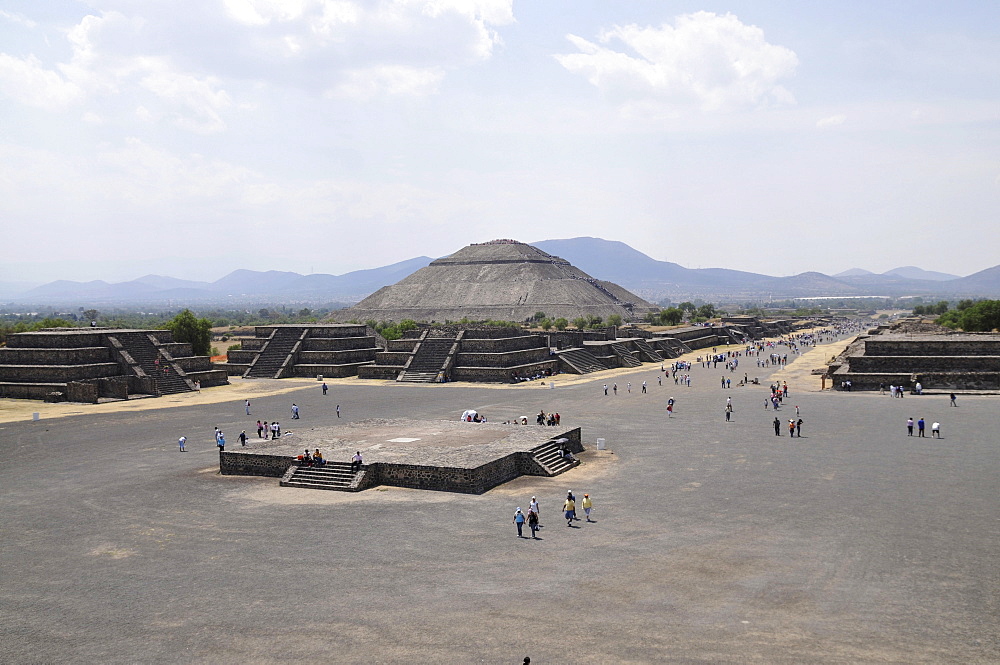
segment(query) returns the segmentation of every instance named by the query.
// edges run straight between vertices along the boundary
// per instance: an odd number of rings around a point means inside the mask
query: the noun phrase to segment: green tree
[[[709,304],[705,304],[697,309],[697,316],[707,319],[711,318],[715,316],[715,309],[713,305]]]
[[[681,309],[677,307],[670,307],[660,312],[660,320],[663,325],[675,325],[679,324],[683,317],[683,313]]]
[[[190,343],[192,347],[192,354],[201,356],[208,355],[211,349],[211,322],[206,318],[198,319],[189,309],[185,309],[164,325],[171,332],[175,342]]]
[[[98,310],[91,308],[92,309],[87,309],[82,312],[82,316],[86,322],[96,321],[100,314]]]
[[[532,320],[538,322],[542,321],[547,318],[545,313],[542,311],[536,311],[532,318]]]
[[[958,317],[958,327],[967,332],[989,332],[1000,327],[1000,300],[982,300],[961,311]]]
[[[617,327],[622,325],[623,320],[621,316],[617,314],[613,314],[608,317],[608,325]]]
[[[941,300],[933,308],[933,312],[928,312],[933,314],[941,315],[948,311],[949,305],[948,301]]]
[[[588,315],[588,323],[589,327],[594,328],[598,328],[602,326],[603,322],[603,317],[595,315]]]
[[[678,307],[682,312],[689,312],[694,313],[697,309],[695,305],[688,301],[686,301],[681,303]]]
[[[542,320],[541,324],[541,328],[546,331],[550,330],[551,329],[553,324],[551,320],[547,318],[546,318]]]
[[[553,324],[556,329],[560,331],[564,330],[568,327],[569,323],[566,318],[560,317],[555,320]]]
[[[574,327],[582,330],[586,327],[588,322],[586,318],[581,316],[574,319],[573,322]]]

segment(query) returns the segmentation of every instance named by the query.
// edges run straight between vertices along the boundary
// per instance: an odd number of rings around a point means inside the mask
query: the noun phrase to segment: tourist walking
[[[940,433],[940,422],[933,422],[931,428],[933,438],[941,438]]]
[[[247,438],[245,430],[240,432],[240,434],[238,438],[240,442],[242,447],[245,447]]]
[[[534,539],[537,539],[537,531],[539,527],[539,519],[537,514],[529,510],[528,517],[528,525],[532,535],[530,536]]]
[[[918,437],[925,437],[925,422],[922,416],[917,422],[918,433]]]
[[[217,445],[220,452],[224,451],[225,443],[226,443],[224,435],[220,429],[217,436]]]
[[[590,495],[585,493],[581,504],[585,514],[587,522],[593,522],[590,518],[592,507],[592,501],[589,496]]]
[[[773,421],[773,425],[775,433],[776,436],[780,436],[781,423],[779,418],[775,417]]]
[[[291,407],[292,420],[293,419],[299,419],[299,407],[294,402]]]
[[[605,384],[603,385],[604,395],[607,396],[608,394],[608,388],[607,384]]]
[[[185,452],[186,450],[185,446],[186,442],[186,436],[181,436],[178,440],[179,447],[179,451],[181,452]]]
[[[341,416],[341,408],[339,404],[337,404],[336,408],[336,412],[337,418],[340,418]]]
[[[564,508],[564,514],[567,521],[567,526],[572,526],[572,522],[575,517],[575,502],[571,493],[570,493],[564,503],[563,510]]]
[[[731,418],[731,414],[733,410],[731,404],[727,404],[727,405],[725,409],[725,418],[727,422],[729,422]]]
[[[667,408],[668,418],[672,417],[673,408],[675,402],[673,398],[671,398],[673,397],[669,398],[667,404]]]
[[[356,451],[356,454],[352,457],[351,468],[352,472],[357,473],[361,468],[363,461],[360,451]]]
[[[532,514],[536,515],[540,522],[540,507],[537,501],[535,496],[532,496],[528,508],[529,515]]]
[[[955,393],[951,393],[950,396],[950,406],[957,407],[957,397]]]
[[[326,396],[328,391],[328,386],[326,382],[325,381],[322,385],[322,392],[323,396]]]
[[[790,437],[794,437],[795,433],[796,425],[794,420],[790,419],[788,423],[789,433]]]
[[[263,425],[262,423],[259,419],[256,424],[257,430],[258,438],[263,438]]]
[[[908,436],[912,437],[913,435],[914,421],[911,417],[907,419],[907,428]]]
[[[631,383],[629,380],[627,383],[627,393],[629,393],[630,395],[631,389]]]
[[[796,423],[796,436],[801,439],[801,434],[803,421],[800,417]]]
[[[522,529],[524,524],[526,520],[526,518],[522,511],[520,507],[518,507],[515,512],[513,519],[513,523],[514,523],[517,529],[517,534],[518,538],[523,538]]]
[[[616,381],[613,385],[613,391],[614,395],[617,395],[617,385]]]
[[[245,402],[245,408],[246,414],[247,416],[251,415],[250,406],[250,401],[248,398]]]
[[[642,382],[641,389],[641,393],[646,395],[647,391],[647,384],[645,380]]]

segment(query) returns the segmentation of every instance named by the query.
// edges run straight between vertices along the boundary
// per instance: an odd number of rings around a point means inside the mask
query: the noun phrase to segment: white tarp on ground
[[[475,418],[476,415],[478,415],[478,412],[474,410],[465,410],[461,417],[461,421],[470,421]]]

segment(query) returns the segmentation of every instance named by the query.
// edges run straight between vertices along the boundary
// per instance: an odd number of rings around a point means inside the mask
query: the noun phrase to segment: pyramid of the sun
[[[612,314],[618,314],[625,320],[636,320],[656,307],[616,284],[594,279],[565,260],[551,255],[527,244],[510,240],[496,240],[490,242],[470,245],[447,257],[439,259],[393,285],[384,287],[353,307],[337,312],[337,320],[412,320],[433,322],[458,321],[462,319],[524,321],[540,311],[552,318],[564,317],[570,320],[580,316],[599,316],[605,319]]]

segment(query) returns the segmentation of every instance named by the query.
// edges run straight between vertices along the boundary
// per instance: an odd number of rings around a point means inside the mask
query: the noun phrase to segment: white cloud
[[[4,19],[10,22],[24,26],[24,27],[33,28],[37,27],[37,22],[19,13],[0,10],[0,18]]]
[[[398,65],[394,66],[380,66],[346,72],[345,80],[330,93],[333,96],[361,101],[367,101],[379,95],[405,95],[410,96],[430,94],[436,91],[438,86],[444,77],[444,71],[439,68],[428,68],[424,69]]]
[[[166,103],[177,125],[195,132],[204,133],[220,131],[226,127],[219,113],[233,105],[226,91],[214,89],[218,86],[218,81],[213,78],[201,79],[166,69],[149,73],[141,79],[140,85],[154,94]]]
[[[767,43],[760,27],[743,24],[735,15],[699,12],[677,17],[674,26],[642,27],[636,25],[616,26],[600,34],[596,44],[573,34],[566,37],[580,53],[555,55],[557,61],[568,70],[587,77],[588,81],[609,95],[627,100],[655,100],[677,105],[695,105],[706,110],[725,110],[739,107],[793,103],[795,98],[777,82],[793,75],[798,63],[797,55],[788,48]],[[615,50],[611,45],[619,42],[622,50]]]
[[[0,52],[0,93],[12,98],[23,104],[48,110],[55,110],[71,104],[82,97],[82,91],[78,85],[54,71],[45,68],[36,57],[19,58]]]
[[[839,114],[823,118],[816,122],[816,127],[822,129],[842,125],[847,119],[847,115]]]

